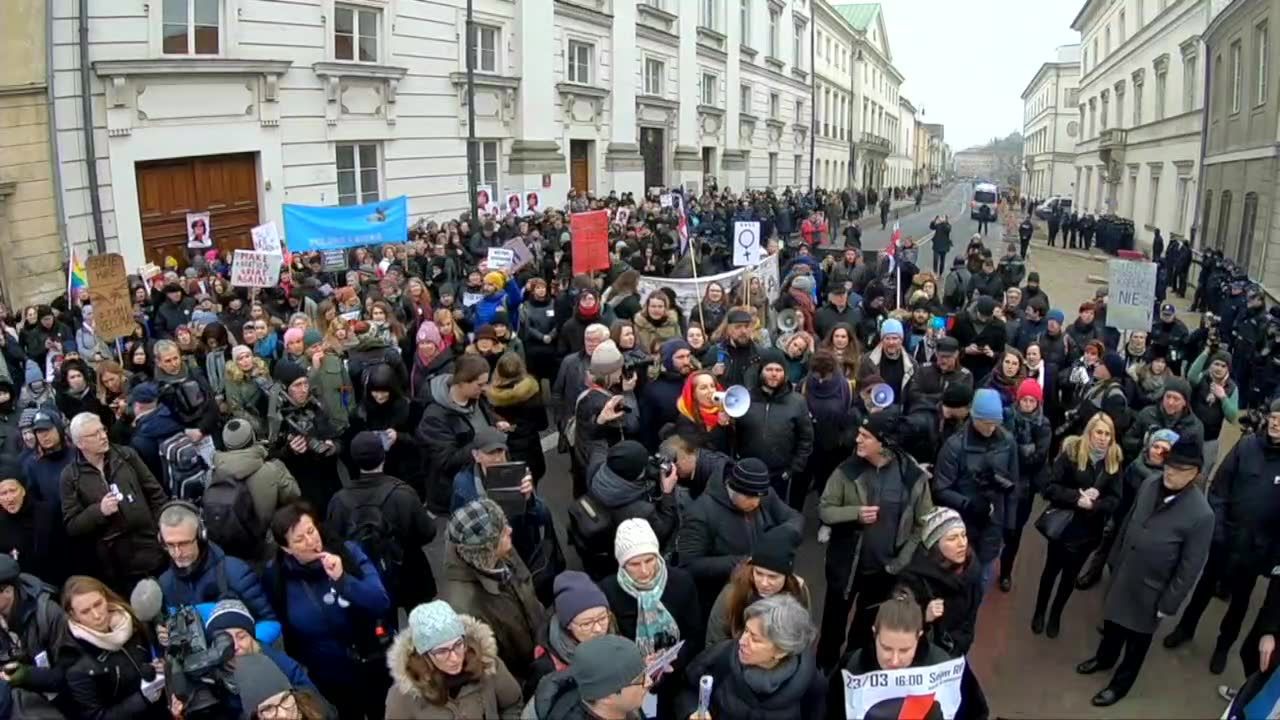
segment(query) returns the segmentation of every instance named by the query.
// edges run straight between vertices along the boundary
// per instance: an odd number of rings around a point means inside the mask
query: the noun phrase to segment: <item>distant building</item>
[[[1166,237],[1189,235],[1195,215],[1194,202],[1201,146],[1204,70],[1201,36],[1208,24],[1210,0],[1150,3],[1087,0],[1071,25],[1081,36],[1080,76],[1077,103],[1079,132],[1075,149],[1075,208],[1096,214],[1112,213],[1133,220],[1138,248],[1149,248],[1156,228]]]
[[[1206,135],[1199,205],[1199,246],[1216,248],[1249,270],[1249,276],[1272,288],[1280,287],[1280,148],[1280,92],[1277,88],[1276,69],[1280,67],[1280,48],[1268,34],[1272,26],[1280,27],[1280,7],[1272,0],[1235,0],[1213,19],[1204,33],[1205,57],[1210,64],[1206,119]]]
[[[1059,47],[1055,61],[1042,64],[1022,94],[1024,109],[1021,191],[1027,197],[1046,198],[1056,195],[1073,196],[1075,145],[1080,130],[1077,109],[1077,85],[1080,68],[1080,45]]]
[[[993,152],[979,148],[970,148],[954,154],[954,172],[958,175],[964,177],[975,177],[990,180],[998,180],[1000,165],[998,156]]]

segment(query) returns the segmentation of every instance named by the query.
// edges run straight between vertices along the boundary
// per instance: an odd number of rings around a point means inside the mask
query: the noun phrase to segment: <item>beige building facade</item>
[[[1280,98],[1274,74],[1280,65],[1280,53],[1270,32],[1280,24],[1280,4],[1266,0],[1234,0],[1212,20],[1204,35],[1209,78],[1205,120],[1206,134],[1199,206],[1200,247],[1214,247],[1248,269],[1250,277],[1269,287],[1280,286],[1280,144]]]
[[[48,301],[65,290],[65,255],[59,231],[57,195],[50,149],[49,120],[50,103],[46,75],[46,0],[5,0],[0,21],[0,295],[13,307]]]

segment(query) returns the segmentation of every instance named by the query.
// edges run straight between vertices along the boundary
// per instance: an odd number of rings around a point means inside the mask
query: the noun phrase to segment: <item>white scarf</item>
[[[110,611],[110,630],[104,633],[94,630],[75,621],[68,619],[69,630],[74,637],[106,651],[119,651],[131,638],[133,634],[133,621],[129,614],[120,606],[114,604]]]

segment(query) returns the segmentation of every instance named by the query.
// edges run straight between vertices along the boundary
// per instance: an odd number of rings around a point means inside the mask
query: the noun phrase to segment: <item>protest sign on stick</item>
[[[236,249],[234,253],[231,274],[231,286],[266,288],[277,284],[282,259],[280,255],[248,250]]]
[[[132,299],[123,257],[116,252],[89,256],[85,262],[89,298],[93,308],[94,333],[100,340],[109,341],[130,335],[136,323],[133,314]]]

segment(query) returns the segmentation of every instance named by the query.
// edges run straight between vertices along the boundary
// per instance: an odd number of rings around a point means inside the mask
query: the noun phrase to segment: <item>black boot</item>
[[[1230,648],[1219,643],[1215,648],[1212,654],[1209,664],[1209,669],[1212,674],[1216,675],[1220,675],[1225,671],[1228,661]]]
[[[1038,635],[1044,632],[1045,628],[1045,618],[1042,612],[1037,612],[1033,617],[1031,624],[1031,630],[1033,634]]]
[[[1164,639],[1162,643],[1166,649],[1174,649],[1179,647],[1192,639],[1194,633],[1184,630],[1181,626],[1177,626]]]
[[[1045,630],[1046,637],[1053,639],[1058,637],[1060,630],[1060,613],[1055,613],[1050,615]]]

